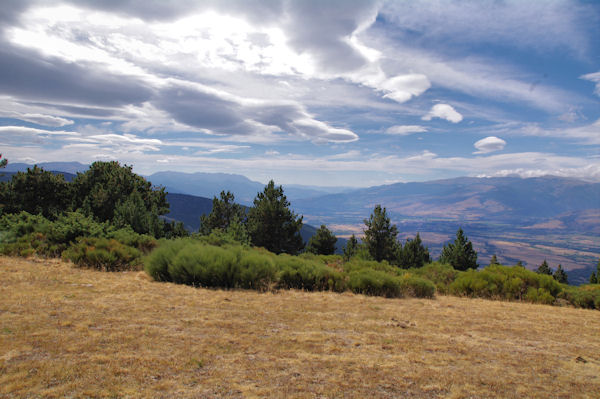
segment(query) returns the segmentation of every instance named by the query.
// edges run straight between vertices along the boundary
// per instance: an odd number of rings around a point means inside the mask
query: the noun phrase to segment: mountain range
[[[513,264],[521,260],[528,268],[536,268],[545,258],[554,269],[560,264],[568,271],[571,282],[580,283],[586,280],[600,257],[600,184],[553,176],[531,178],[510,177],[480,178],[465,177],[424,182],[400,183],[357,189],[333,187],[284,186],[284,191],[296,213],[303,215],[308,231],[302,231],[305,238],[315,231],[314,227],[324,223],[341,238],[347,238],[352,234],[361,235],[364,227],[363,220],[369,217],[375,205],[380,204],[386,208],[402,239],[413,237],[418,231],[434,257],[439,256],[442,246],[452,239],[457,229],[461,226],[473,242],[482,266],[495,254],[501,263]],[[166,217],[184,222],[189,229],[197,230],[200,215],[210,210],[212,197],[224,190],[233,192],[238,202],[248,206],[265,185],[240,175],[212,173],[159,172],[145,177],[155,185],[164,186],[169,193],[171,213]],[[86,165],[75,163],[51,163],[39,165],[48,170],[76,173],[87,169]],[[24,170],[29,164],[9,164],[5,171]]]

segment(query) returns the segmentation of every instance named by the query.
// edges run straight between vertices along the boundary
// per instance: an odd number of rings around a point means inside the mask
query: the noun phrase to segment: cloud
[[[21,126],[0,126],[0,133],[6,134],[27,135],[46,135],[69,136],[80,136],[80,134],[76,132],[66,131],[55,131],[39,129]]]
[[[398,76],[386,80],[380,85],[382,90],[387,93],[383,98],[389,98],[400,103],[406,102],[412,98],[420,95],[430,88],[431,84],[426,76],[422,74],[411,74],[407,75]]]
[[[473,153],[476,154],[484,154],[488,153],[503,150],[507,142],[495,136],[489,136],[474,143],[474,147],[479,151]]]
[[[406,135],[410,135],[415,133],[426,132],[428,131],[426,127],[421,126],[417,125],[396,125],[390,127],[384,131],[388,134],[399,135],[405,136]]]
[[[427,114],[422,117],[422,120],[429,121],[433,118],[437,118],[444,119],[450,122],[454,123],[458,123],[463,120],[463,116],[459,113],[451,106],[447,104],[435,104]]]
[[[42,114],[30,113],[23,113],[12,111],[4,111],[0,110],[0,117],[10,118],[33,123],[40,125],[52,127],[61,127],[75,123],[71,120],[56,116]]]
[[[593,22],[598,13],[592,4],[562,0],[537,2],[511,1],[463,1],[449,2],[442,0],[417,0],[408,2],[387,1],[380,11],[386,20],[394,22],[400,34],[413,40],[421,40],[421,44],[436,45],[447,47],[449,43],[459,42],[463,45],[468,44],[487,44],[508,43],[519,48],[541,52],[559,49],[566,49],[577,56],[584,57],[594,43],[585,28],[587,22]],[[554,32],[550,36],[547,32]]]
[[[595,83],[596,83],[594,93],[600,96],[600,70],[599,72],[591,73],[580,76],[581,79],[583,79],[591,81]]]

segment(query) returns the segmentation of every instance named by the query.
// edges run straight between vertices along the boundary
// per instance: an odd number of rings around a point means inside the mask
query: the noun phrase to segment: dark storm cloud
[[[72,102],[82,104],[108,106],[121,106],[127,104],[139,104],[149,99],[152,95],[152,90],[139,80],[133,77],[112,74],[93,65],[82,63],[70,63],[55,57],[44,57],[34,51],[12,46],[5,43],[0,45],[0,93],[14,96],[20,99]]]

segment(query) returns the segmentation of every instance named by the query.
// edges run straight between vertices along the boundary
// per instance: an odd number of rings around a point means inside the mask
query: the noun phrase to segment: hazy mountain
[[[231,191],[235,196],[237,202],[247,205],[251,205],[258,192],[264,191],[265,184],[251,180],[242,175],[219,173],[188,173],[167,171],[165,172],[158,172],[146,177],[155,185],[164,186],[168,192],[175,193],[179,193],[210,198],[214,196],[218,196],[221,191]],[[308,198],[325,195],[334,192],[341,192],[349,189],[341,187],[318,187],[295,185],[283,185],[285,195],[291,202],[301,198]]]
[[[71,174],[75,174],[78,172],[82,172],[86,171],[89,167],[89,165],[82,164],[78,162],[46,162],[42,163],[38,163],[37,166],[42,168],[48,171],[55,171],[66,172]],[[25,171],[30,168],[34,166],[33,164],[17,163],[13,163],[9,161],[9,162],[4,171],[11,172]]]
[[[184,194],[170,193],[166,197],[170,205],[170,212],[165,216],[169,220],[174,220],[183,222],[186,228],[192,232],[197,232],[200,226],[200,216],[209,213],[212,209],[212,199]],[[300,232],[305,244],[316,232],[318,229],[310,225],[304,224]],[[343,238],[339,238],[336,247],[340,254],[342,247],[346,244],[347,240]]]

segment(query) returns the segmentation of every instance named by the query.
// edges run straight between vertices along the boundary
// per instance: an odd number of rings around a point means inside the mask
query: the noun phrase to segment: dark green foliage
[[[544,260],[540,266],[536,269],[536,273],[548,275],[553,275],[553,273],[546,260]]]
[[[491,259],[489,265],[491,266],[495,265],[499,265],[499,263],[495,254],[494,254]]]
[[[254,206],[249,210],[248,217],[248,232],[253,245],[259,247],[263,247],[274,253],[286,253],[294,255],[301,251],[304,245],[300,232],[302,225],[302,216],[298,217],[289,208],[290,204],[284,194],[282,186],[276,187],[272,179],[265,188],[263,192],[258,193],[254,201]]]
[[[120,271],[136,269],[141,262],[141,253],[137,249],[123,244],[113,239],[88,237],[90,238],[83,238],[62,253],[62,258],[69,260],[78,266],[83,267],[88,267],[104,271]]]
[[[157,281],[174,281],[169,273],[169,269],[175,256],[186,246],[194,242],[190,239],[175,239],[173,240],[161,240],[160,246],[146,257],[144,261],[144,268],[149,275]]]
[[[230,192],[221,191],[220,198],[214,197],[212,203],[212,208],[209,214],[201,216],[199,233],[203,235],[209,235],[214,229],[219,229],[223,231],[227,231],[232,223],[242,224],[245,222],[246,216],[245,212],[241,205],[235,203],[235,196]]]
[[[378,270],[367,268],[356,270],[349,273],[348,287],[352,292],[367,295],[373,295],[389,297],[401,297],[405,296],[424,297],[432,298],[435,291],[435,286],[432,282],[419,277],[410,275],[397,276]]]
[[[592,272],[591,276],[590,277],[590,284],[599,284],[600,282],[600,261],[599,259],[597,266],[596,272]]]
[[[313,291],[329,290],[341,292],[345,289],[345,283],[342,273],[322,263],[307,259],[291,256],[286,254],[282,254],[277,257],[276,262],[279,272],[279,287],[288,289],[292,288]]]
[[[371,295],[389,297],[402,297],[402,289],[400,281],[400,277],[389,274],[381,271],[365,268],[365,269],[356,270],[349,273],[348,287],[352,292],[367,295]]]
[[[520,300],[525,299],[534,302],[539,302],[546,303],[548,299],[546,292],[554,299],[557,295],[562,290],[561,285],[550,276],[539,274],[518,266],[512,267],[508,267],[497,265],[493,265],[479,271],[475,270],[471,270],[461,273],[450,286],[450,293],[457,295],[462,295],[476,297],[494,298],[514,300]]]
[[[398,256],[396,262],[403,268],[416,268],[423,267],[427,263],[431,263],[431,258],[428,249],[422,243],[419,233],[418,232],[413,240],[408,239],[405,245],[401,247],[398,245]]]
[[[392,262],[396,257],[398,249],[398,245],[396,238],[398,233],[396,225],[390,225],[390,219],[386,212],[386,208],[382,208],[381,205],[377,205],[369,218],[363,221],[366,226],[364,239],[363,240],[371,256],[377,261],[385,260]]]
[[[7,159],[6,158],[2,159],[2,154],[0,154],[0,168],[2,168],[6,167],[7,163]]]
[[[567,274],[564,270],[560,264],[559,265],[557,269],[554,273],[553,276],[555,280],[559,282],[559,283],[568,284],[568,278]]]
[[[434,283],[438,293],[444,294],[448,294],[450,285],[453,283],[459,274],[459,272],[447,264],[442,264],[438,262],[434,262],[417,269],[411,269],[410,272]]]
[[[577,307],[592,309],[600,309],[600,286],[596,285],[590,285],[586,286],[576,287],[571,286],[565,287],[564,291],[559,294],[559,297],[566,299],[568,302]]]
[[[332,255],[335,251],[335,246],[337,239],[333,233],[324,225],[321,225],[314,236],[310,238],[306,250],[308,252],[320,255]]]
[[[49,218],[53,218],[63,212],[68,210],[71,202],[72,194],[69,183],[66,182],[63,175],[51,173],[35,166],[32,168],[28,168],[26,172],[19,172],[12,176],[11,181],[0,183],[0,202],[3,206],[2,213],[17,213],[24,211],[33,214],[41,214],[45,217]]]
[[[118,162],[94,162],[86,172],[77,174],[76,178],[72,181],[74,192],[74,207],[102,222],[110,222],[120,226],[130,225],[137,233],[161,236],[163,232],[158,216],[168,212],[168,205],[164,188],[154,189],[148,181],[132,172],[131,166],[121,166]]]
[[[459,228],[456,234],[456,238],[453,243],[449,243],[443,247],[440,259],[440,262],[449,264],[456,269],[462,271],[470,269],[477,269],[478,266],[477,261],[477,254],[474,250],[472,244],[464,234],[462,228]]]
[[[354,234],[352,234],[346,245],[343,249],[343,253],[345,261],[346,260],[348,260],[354,256],[357,252],[359,244]]]
[[[149,252],[156,244],[153,237],[138,234],[129,228],[115,230],[110,224],[96,222],[92,217],[84,215],[80,212],[69,212],[62,214],[54,221],[49,220],[40,215],[33,215],[26,212],[22,212],[18,214],[8,214],[0,217],[0,252],[6,254],[26,256],[35,254],[43,256],[60,256],[63,251],[83,237],[115,239],[125,245],[134,247],[143,252]]]

